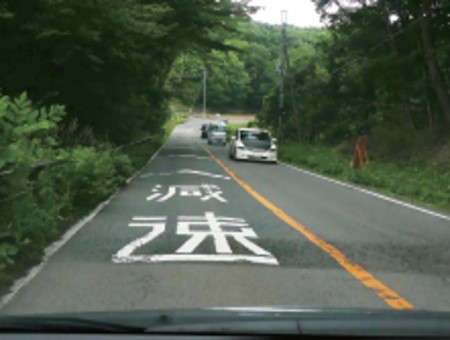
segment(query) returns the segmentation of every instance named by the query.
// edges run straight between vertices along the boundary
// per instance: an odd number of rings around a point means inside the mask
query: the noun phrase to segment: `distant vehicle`
[[[202,139],[206,139],[208,136],[208,128],[209,124],[202,124],[201,129],[201,137]]]
[[[256,128],[241,128],[236,130],[235,135],[231,137],[231,141],[229,149],[229,158],[237,160],[257,160],[267,162],[276,163],[278,162],[277,153],[276,139],[272,137],[267,130]]]
[[[209,145],[214,144],[226,145],[226,135],[227,137],[226,130],[226,125],[221,123],[217,124],[213,123],[209,125],[207,136]]]

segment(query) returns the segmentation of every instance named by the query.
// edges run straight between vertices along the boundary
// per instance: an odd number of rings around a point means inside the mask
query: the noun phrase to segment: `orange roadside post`
[[[369,163],[369,160],[367,146],[367,136],[363,135],[365,136],[358,136],[356,143],[355,149],[351,165],[352,168],[358,168],[362,169],[363,167],[367,167],[367,168],[370,173],[370,168],[368,167]]]

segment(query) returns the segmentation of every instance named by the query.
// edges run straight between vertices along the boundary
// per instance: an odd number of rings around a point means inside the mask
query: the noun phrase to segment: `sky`
[[[255,21],[259,21],[271,24],[281,24],[281,10],[288,10],[287,21],[288,24],[300,27],[320,27],[324,25],[320,23],[320,16],[316,12],[314,3],[310,0],[252,0],[251,5],[265,7],[252,16]]]

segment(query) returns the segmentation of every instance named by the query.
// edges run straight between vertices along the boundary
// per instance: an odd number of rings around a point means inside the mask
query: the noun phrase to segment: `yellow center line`
[[[378,279],[372,274],[364,268],[348,259],[345,254],[329,243],[323,240],[308,229],[285,212],[256,191],[249,185],[241,179],[221,161],[207,148],[203,145],[199,144],[211,157],[215,162],[227,172],[229,176],[233,179],[254,198],[278,217],[287,224],[299,232],[315,245],[325,252],[335,260],[347,271],[362,284],[373,291],[388,305],[392,308],[397,310],[414,309],[412,304]]]

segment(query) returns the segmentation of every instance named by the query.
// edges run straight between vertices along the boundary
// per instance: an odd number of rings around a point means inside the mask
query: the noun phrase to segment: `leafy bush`
[[[31,165],[35,163],[41,158],[58,157],[57,143],[53,133],[64,114],[62,106],[53,106],[48,109],[35,109],[24,93],[15,100],[5,96],[0,97],[0,171],[2,175],[0,179],[0,261],[2,270],[15,263],[18,259],[24,261],[41,253],[47,236],[54,233],[54,227],[55,215],[47,201],[50,200],[39,186],[34,187],[28,178],[32,175]]]
[[[133,171],[130,159],[126,154],[111,152],[111,145],[98,143],[94,146],[88,147],[77,146],[70,149],[63,148],[57,134],[58,125],[65,113],[61,106],[39,109],[35,109],[24,93],[18,98],[0,97],[0,282],[9,279],[7,272],[12,268],[19,268],[40,259],[47,244],[53,240],[61,233],[60,226],[64,220],[84,213],[117,189]],[[62,162],[40,167],[33,166],[42,161],[60,161]]]
[[[61,208],[64,212],[64,216],[76,214],[80,214],[94,207],[100,201],[113,192],[130,176],[133,170],[130,159],[126,155],[120,154],[113,154],[108,151],[99,151],[92,147],[78,147],[70,151],[70,162],[65,165],[58,166],[45,172],[45,176],[49,178],[50,183],[45,184],[49,191],[52,186],[57,193],[57,197],[64,197],[64,203]]]

